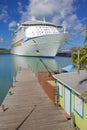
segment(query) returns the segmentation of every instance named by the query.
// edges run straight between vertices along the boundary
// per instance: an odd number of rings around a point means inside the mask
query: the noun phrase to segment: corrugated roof
[[[74,91],[80,95],[81,95],[85,92],[87,91],[87,71],[86,70],[82,70],[82,72],[81,70],[79,75],[76,70],[76,72],[63,73],[54,75],[53,76],[54,78],[61,82]],[[87,97],[86,94],[85,97]]]

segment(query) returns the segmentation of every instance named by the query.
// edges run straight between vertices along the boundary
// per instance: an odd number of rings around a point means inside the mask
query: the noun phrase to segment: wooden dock
[[[33,72],[32,72],[30,68],[29,69],[24,68],[19,71],[16,78],[18,80],[14,83],[14,87],[10,88],[10,89],[3,103],[5,110],[6,111],[3,111],[1,105],[0,108],[0,130],[66,130],[73,130],[72,126],[71,125],[66,119],[63,113],[63,110],[59,107],[54,105],[51,101],[47,96],[43,90],[38,82],[38,81]]]

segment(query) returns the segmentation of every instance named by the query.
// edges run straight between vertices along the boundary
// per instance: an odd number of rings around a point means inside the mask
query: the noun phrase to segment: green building
[[[53,76],[56,80],[56,90],[58,90],[57,97],[58,104],[60,104],[63,109],[64,107],[65,112],[67,113],[68,117],[70,117],[72,121],[74,126],[81,130],[87,130],[87,72],[86,70],[82,70],[79,75],[77,72],[73,72],[57,74],[53,75]]]

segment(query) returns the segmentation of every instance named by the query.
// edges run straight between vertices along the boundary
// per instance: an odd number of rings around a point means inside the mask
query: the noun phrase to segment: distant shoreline
[[[0,48],[0,54],[10,54],[10,49]]]
[[[67,57],[71,57],[72,53],[73,52],[69,52],[67,51],[65,52],[58,52],[56,56],[60,56],[63,57],[61,56]]]

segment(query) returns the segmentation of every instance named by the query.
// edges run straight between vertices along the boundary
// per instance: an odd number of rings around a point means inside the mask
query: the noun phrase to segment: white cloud
[[[3,38],[1,36],[0,38],[0,43],[4,42],[3,41]]]
[[[51,0],[49,1],[49,0],[44,0],[44,1],[42,0],[40,2],[38,1],[32,0],[28,10],[30,11],[30,15],[34,16],[33,15],[37,17],[40,16],[44,17],[44,16],[53,15],[54,13],[56,13],[57,10],[56,10],[56,5],[57,3],[56,2],[58,2],[55,0],[53,1],[53,0]],[[55,5],[55,6],[54,5]],[[55,8],[54,8],[55,7]]]
[[[18,4],[18,10],[21,15],[23,12],[23,7],[21,2],[16,3]]]
[[[9,25],[9,30],[11,31],[15,30],[14,29],[17,25],[16,20],[15,22],[14,20],[10,22]]]
[[[7,6],[4,6],[0,5],[0,21],[7,22],[8,18],[9,18],[7,10]]]
[[[69,14],[70,14],[74,11],[73,10],[72,6],[73,0],[43,0],[45,1],[41,0],[40,1],[38,0],[31,0],[30,3],[31,4],[27,7],[27,11],[29,11],[29,13],[32,17],[33,15],[37,17],[41,17],[42,15],[42,17],[46,16],[49,17],[49,14],[52,18],[53,17],[57,14],[58,15],[62,17],[60,18],[63,18]]]
[[[16,21],[13,21],[9,23],[9,28],[17,26],[16,25]]]

